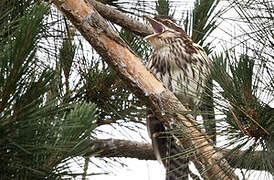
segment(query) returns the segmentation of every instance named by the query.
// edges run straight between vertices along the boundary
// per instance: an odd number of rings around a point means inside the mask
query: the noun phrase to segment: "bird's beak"
[[[149,35],[143,38],[146,40],[149,40],[150,38],[163,32],[164,32],[165,28],[165,26],[161,23],[152,18],[148,16],[144,16],[148,21],[151,25],[154,31],[154,34]]]

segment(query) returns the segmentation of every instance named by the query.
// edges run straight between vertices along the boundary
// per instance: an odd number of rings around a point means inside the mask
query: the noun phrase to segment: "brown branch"
[[[117,157],[136,158],[140,160],[156,160],[156,158],[153,152],[152,145],[148,143],[129,141],[130,140],[108,139],[99,139],[91,142],[91,143],[86,150],[86,152],[87,152],[85,156],[95,155],[97,157]],[[245,152],[243,151],[239,151],[234,153],[230,153],[230,150],[222,150],[220,151],[224,154],[230,154],[227,158],[228,161],[230,165],[234,168],[239,168],[250,169],[251,167],[247,165],[235,163],[235,160],[239,159],[239,157],[243,156]],[[258,151],[253,154],[254,159],[258,159],[261,157],[264,152],[260,151]],[[263,167],[259,167],[255,166],[252,170],[266,170],[267,172],[267,169],[263,169]]]
[[[187,110],[169,90],[164,88],[162,84],[150,73],[140,60],[123,41],[114,30],[109,27],[107,23],[92,6],[88,6],[83,0],[55,0],[54,3],[57,7],[75,26],[98,53],[117,73],[124,81],[134,94],[155,112],[155,116],[160,120],[164,122],[166,127],[170,129],[170,124],[178,128],[182,128],[181,133],[185,137],[183,140],[173,136],[175,138],[186,148],[196,148],[195,157],[193,161],[196,167],[204,167],[201,169],[199,168],[204,179],[208,179],[215,180],[222,179],[226,180],[239,179],[231,170],[230,166],[228,164],[223,158],[222,154],[214,149],[214,148],[196,126],[194,119],[191,115],[184,115],[176,113],[177,118],[164,117],[161,112],[173,110],[174,112],[183,112]],[[203,173],[203,169],[208,170]],[[229,168],[223,169],[224,166]]]
[[[96,157],[119,157],[136,158],[142,160],[156,160],[152,149],[151,144],[139,142],[130,141],[126,140],[112,139],[102,139],[98,140],[93,140],[86,151],[87,152],[86,156],[96,154]]]
[[[93,0],[87,0],[87,1],[89,5],[94,7],[99,13],[102,16],[106,19],[125,28],[130,30],[136,34],[141,36],[144,37],[153,33],[153,29],[151,27],[140,22],[127,16],[123,13],[118,10],[115,9],[97,1]]]

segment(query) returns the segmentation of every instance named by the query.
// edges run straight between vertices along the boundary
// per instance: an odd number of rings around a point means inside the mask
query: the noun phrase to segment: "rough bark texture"
[[[205,137],[196,127],[193,117],[190,115],[184,115],[176,113],[171,117],[177,116],[175,119],[167,116],[163,116],[161,112],[163,111],[170,112],[170,111],[179,112],[186,111],[186,109],[170,91],[164,88],[162,84],[152,75],[142,63],[140,59],[132,52],[118,35],[118,34],[111,29],[106,22],[92,6],[88,6],[83,0],[55,0],[54,3],[57,7],[75,26],[92,46],[103,58],[117,73],[124,81],[136,96],[141,99],[145,104],[155,112],[156,117],[165,123],[168,129],[171,119],[174,126],[182,129],[183,140],[173,136],[182,144],[187,148],[195,148],[197,149],[191,159],[199,170],[204,173],[201,174],[205,179],[216,180],[222,179],[226,180],[239,178],[231,171],[231,168],[225,160],[220,152],[217,152]],[[207,172],[203,172],[206,168]]]
[[[148,143],[129,141],[130,140],[110,139],[100,139],[92,141],[86,150],[86,156],[93,155],[95,154],[96,157],[117,157],[136,158],[142,160],[156,160],[156,158],[153,152],[152,145]],[[250,169],[250,167],[249,166],[245,167],[244,165],[236,163],[235,165],[235,160],[244,154],[246,152],[240,151],[233,153],[229,153],[230,150],[225,150],[224,149],[220,150],[223,154],[228,154],[230,155],[226,158],[233,168],[241,168]],[[254,154],[254,159],[259,159],[259,157],[261,157],[264,152],[258,151]],[[264,169],[252,169],[255,170],[266,170]]]
[[[89,6],[93,6],[99,13],[102,16],[108,20],[125,28],[130,30],[136,34],[141,36],[144,37],[153,33],[153,30],[151,26],[145,25],[134,19],[128,17],[128,16],[121,12],[111,7],[107,6],[104,4],[94,0],[85,0],[87,1]]]
[[[91,154],[96,154],[97,157],[121,157],[136,158],[142,160],[156,160],[152,148],[151,144],[139,142],[130,141],[126,140],[112,139],[103,139],[99,140],[96,140],[91,142],[91,143],[86,151],[87,152],[89,152],[85,155],[89,156]]]

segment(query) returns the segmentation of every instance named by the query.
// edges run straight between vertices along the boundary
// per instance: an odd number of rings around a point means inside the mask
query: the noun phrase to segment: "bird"
[[[207,81],[207,76],[210,71],[210,67],[211,62],[203,48],[194,42],[186,33],[170,16],[156,16],[153,18],[148,16],[144,16],[152,27],[154,33],[143,38],[148,41],[149,41],[153,49],[154,49],[150,57],[148,68],[158,80],[162,82],[164,86],[174,93],[178,100],[189,109],[193,111],[197,110],[201,102],[201,96]],[[189,162],[188,157],[182,157],[178,154],[183,151],[182,147],[178,145],[176,139],[171,136],[169,132],[162,122],[154,116],[152,110],[148,110],[147,121],[147,128],[152,141],[153,150],[158,161],[163,164],[166,170],[166,180],[177,180],[188,179],[188,174],[191,174],[188,166]]]

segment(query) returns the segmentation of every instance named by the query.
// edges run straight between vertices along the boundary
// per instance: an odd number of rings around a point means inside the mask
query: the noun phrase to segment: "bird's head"
[[[152,18],[148,16],[144,16],[148,21],[151,25],[154,31],[154,33],[145,37],[144,39],[149,40],[154,48],[156,49],[161,47],[164,46],[170,42],[170,40],[174,39],[181,36],[182,33],[184,33],[182,29],[178,26],[177,25],[173,19],[168,16],[157,16],[153,18]]]

